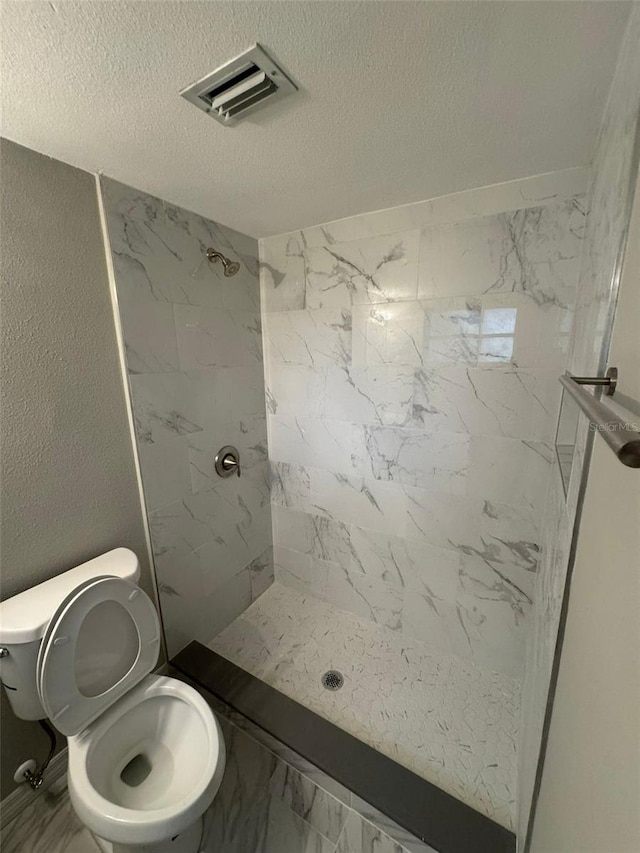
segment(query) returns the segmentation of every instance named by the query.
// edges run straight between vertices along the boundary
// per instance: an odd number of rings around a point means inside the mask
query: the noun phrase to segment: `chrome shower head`
[[[216,260],[220,260],[223,266],[223,273],[225,277],[230,277],[236,274],[240,269],[240,263],[232,261],[219,252],[210,247],[206,252],[207,259],[211,262],[215,262]]]

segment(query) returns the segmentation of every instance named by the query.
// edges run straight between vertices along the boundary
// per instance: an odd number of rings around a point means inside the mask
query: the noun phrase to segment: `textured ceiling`
[[[616,2],[163,2],[53,0],[49,2],[3,1],[1,22],[3,134],[20,143],[90,171],[98,171],[195,210],[257,237],[487,184],[589,163],[629,5]],[[262,43],[298,84],[301,91],[233,128],[223,127],[178,96],[181,89],[258,41]]]

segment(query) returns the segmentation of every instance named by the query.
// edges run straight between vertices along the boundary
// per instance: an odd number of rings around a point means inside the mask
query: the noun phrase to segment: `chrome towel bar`
[[[582,389],[584,385],[605,386],[605,393],[610,396],[614,393],[617,380],[617,369],[611,368],[605,377],[575,377],[567,373],[560,377],[559,381],[589,420],[592,430],[599,432],[621,462],[628,467],[640,468],[640,433],[634,424],[622,420],[607,406],[593,395]]]

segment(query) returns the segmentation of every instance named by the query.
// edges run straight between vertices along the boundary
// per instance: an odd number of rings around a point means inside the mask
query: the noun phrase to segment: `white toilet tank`
[[[118,548],[65,572],[0,603],[0,677],[14,712],[19,717],[26,720],[39,720],[47,716],[39,697],[36,675],[38,654],[43,636],[51,619],[63,602],[77,587],[90,580],[106,576],[120,578],[136,584],[140,573],[139,562],[134,552],[125,548]]]

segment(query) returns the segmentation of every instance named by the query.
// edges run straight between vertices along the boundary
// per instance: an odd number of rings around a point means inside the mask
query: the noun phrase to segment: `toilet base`
[[[203,832],[203,820],[201,816],[198,820],[174,838],[152,844],[134,845],[110,842],[95,836],[98,845],[104,853],[201,853],[200,844]]]

